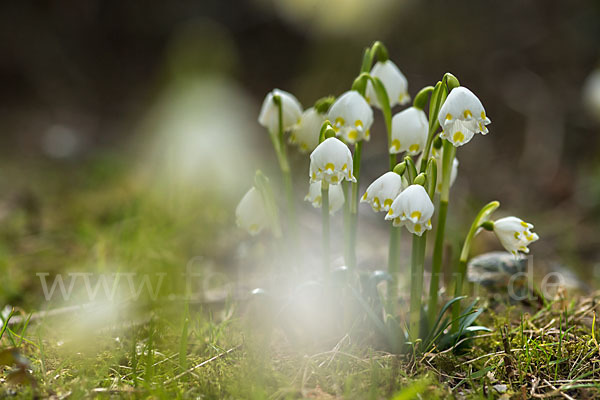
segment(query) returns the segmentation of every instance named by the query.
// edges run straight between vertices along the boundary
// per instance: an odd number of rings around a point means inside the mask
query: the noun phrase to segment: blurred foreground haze
[[[492,121],[488,137],[478,137],[459,150],[460,168],[453,203],[463,226],[473,207],[493,199],[500,199],[505,213],[528,216],[543,239],[538,246],[550,257],[568,251],[571,263],[592,266],[600,260],[598,238],[600,175],[598,104],[585,106],[586,80],[600,64],[600,2],[592,1],[447,2],[443,1],[280,0],[141,2],[137,1],[4,2],[0,7],[0,126],[3,170],[0,174],[0,190],[5,193],[28,188],[27,176],[49,166],[75,168],[100,152],[115,152],[153,181],[173,181],[190,186],[206,186],[226,197],[231,208],[249,187],[255,167],[277,176],[275,158],[267,135],[255,121],[264,95],[274,87],[294,93],[306,109],[323,95],[338,95],[349,88],[360,67],[363,48],[375,40],[381,40],[408,79],[411,97],[423,86],[435,83],[448,70],[480,97]],[[363,184],[367,184],[386,168],[385,137],[381,116],[377,113],[373,139],[364,150]],[[299,181],[307,174],[307,160],[294,152],[292,158]],[[17,169],[25,174],[15,180],[9,173]]]

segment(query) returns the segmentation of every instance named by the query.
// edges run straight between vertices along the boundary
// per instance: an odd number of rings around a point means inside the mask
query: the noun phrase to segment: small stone
[[[493,385],[494,390],[501,394],[506,392],[508,388],[507,385],[503,384],[495,384],[497,385]]]
[[[517,274],[523,274],[526,270],[527,258],[516,258],[511,254],[507,252],[500,252],[490,252],[482,254],[473,258],[468,262],[467,273],[467,277],[469,281],[488,287],[497,287],[506,286],[513,276],[518,278]]]

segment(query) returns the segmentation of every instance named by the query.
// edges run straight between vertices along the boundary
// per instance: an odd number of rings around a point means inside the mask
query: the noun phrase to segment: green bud
[[[320,114],[324,114],[328,111],[331,106],[335,101],[336,98],[333,96],[327,96],[317,100],[314,105],[315,110]]]
[[[438,124],[438,116],[441,106],[445,100],[447,96],[447,90],[445,85],[439,80],[436,84],[432,94],[429,106],[429,127],[430,131],[434,131],[436,128],[436,124]]]
[[[493,231],[494,227],[494,222],[492,221],[485,221],[479,226],[482,228],[488,231]]]
[[[403,175],[406,170],[407,166],[406,167],[406,162],[400,162],[393,168],[393,172],[401,176]]]
[[[330,126],[326,128],[324,132],[324,140],[332,137],[336,137],[336,133],[334,129]]]
[[[421,185],[424,186],[427,179],[427,177],[426,173],[421,173],[414,179],[413,184]]]
[[[460,84],[457,78],[452,74],[448,72],[444,75],[444,81],[445,81],[448,88],[448,92],[449,92],[455,88],[460,86]]]
[[[369,72],[371,68],[372,62],[372,56],[371,49],[367,46],[364,50],[360,73],[367,72]]]
[[[274,104],[277,106],[280,106],[281,104],[281,97],[278,95],[273,95],[272,99]]]
[[[427,180],[427,191],[429,195],[432,199],[434,198],[436,189],[438,172],[437,171],[437,161],[432,156],[427,163],[426,171],[428,179]]]
[[[441,148],[443,144],[443,140],[438,134],[433,141],[433,147],[437,150],[441,149]]]
[[[376,60],[381,61],[387,61],[389,58],[389,54],[386,47],[384,46],[382,42],[379,41],[375,41],[371,47],[372,60],[378,59]]]
[[[429,95],[433,92],[434,88],[431,86],[427,86],[423,88],[422,88],[415,97],[413,102],[413,106],[418,109],[423,110],[429,100]]]
[[[323,142],[326,138],[325,134],[327,129],[327,128],[331,128],[331,124],[329,120],[325,120],[327,121],[324,121],[321,127],[319,137],[319,143]]]
[[[406,164],[406,170],[408,174],[408,180],[411,184],[417,176],[417,172],[416,167],[411,157],[407,156],[403,159]]]
[[[352,85],[351,89],[354,90],[358,91],[360,94],[364,96],[366,89],[367,83],[370,78],[369,74],[365,72],[362,72],[354,81]]]

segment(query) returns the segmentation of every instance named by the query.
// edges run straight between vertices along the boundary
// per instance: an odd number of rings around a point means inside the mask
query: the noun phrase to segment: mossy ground
[[[136,272],[165,275],[165,287],[182,287],[186,282],[181,277],[192,255],[202,254],[202,266],[227,264],[237,237],[231,233],[233,220],[225,207],[235,207],[210,193],[188,191],[184,200],[153,194],[114,159],[107,157],[89,161],[83,169],[75,171],[66,166],[39,169],[35,175],[21,170],[28,182],[6,195],[0,232],[2,287],[1,304],[16,305],[14,322],[4,332],[0,342],[5,366],[0,367],[1,395],[49,398],[109,397],[290,399],[295,398],[402,399],[419,398],[592,398],[600,396],[596,381],[600,376],[600,347],[594,332],[598,296],[563,293],[556,301],[541,299],[518,303],[481,301],[489,307],[477,322],[494,330],[471,339],[466,350],[393,355],[379,350],[376,342],[341,335],[339,340],[307,343],[291,340],[280,330],[252,330],[252,323],[234,300],[215,304],[158,296],[157,300],[142,299],[132,311],[113,304],[106,309],[80,309],[58,302],[45,302],[37,272],[56,274],[83,270],[95,273]],[[27,359],[20,374],[18,358],[6,356],[6,349],[14,349]],[[21,379],[22,384],[13,385],[8,382]],[[39,311],[51,311],[45,317]]]

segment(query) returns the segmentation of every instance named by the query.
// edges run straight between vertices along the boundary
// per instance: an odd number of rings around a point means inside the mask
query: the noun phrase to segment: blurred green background
[[[0,7],[0,221],[3,243],[4,300],[18,303],[31,278],[25,277],[31,269],[59,271],[86,260],[96,265],[112,242],[124,244],[115,232],[150,208],[156,220],[146,218],[134,231],[145,235],[136,244],[144,255],[140,260],[128,254],[118,257],[142,264],[157,259],[183,264],[195,253],[229,263],[236,244],[245,237],[234,229],[233,207],[249,187],[256,167],[276,177],[275,158],[267,135],[255,121],[263,98],[274,86],[295,94],[306,109],[325,94],[338,95],[349,88],[359,70],[363,48],[376,39],[385,42],[392,59],[408,78],[411,96],[449,71],[480,97],[492,122],[489,136],[477,138],[459,150],[460,169],[451,204],[455,234],[465,231],[477,206],[494,199],[501,200],[504,214],[514,214],[534,223],[542,239],[534,246],[536,257],[574,267],[586,277],[600,276],[600,211],[599,102],[586,101],[586,82],[600,60],[600,2],[596,1],[487,1],[299,0],[220,0],[152,2],[70,0],[58,2],[4,2]],[[363,182],[364,187],[386,168],[385,137],[381,115],[377,115],[373,138],[364,153]],[[306,176],[307,160],[294,152],[292,159],[299,182]],[[476,245],[478,252],[492,248],[483,238]],[[148,242],[159,256],[147,255]],[[106,231],[95,231],[90,225],[106,227]],[[40,234],[53,238],[40,244]],[[152,237],[152,228],[162,232]]]

